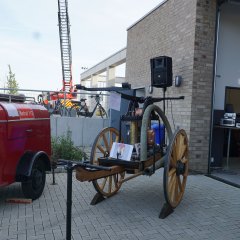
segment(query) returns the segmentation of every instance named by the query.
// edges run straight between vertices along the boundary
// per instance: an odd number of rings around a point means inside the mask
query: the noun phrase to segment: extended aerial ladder
[[[67,99],[76,98],[76,96],[72,82],[72,52],[71,47],[70,28],[70,24],[68,12],[68,0],[58,0],[58,24],[59,28],[60,48],[61,52],[62,74],[62,87],[61,91],[66,93],[50,93],[51,97],[51,100],[63,99],[63,98]]]
[[[58,14],[59,32],[60,40],[61,56],[62,66],[63,86],[62,91],[71,92],[72,88],[72,69],[71,71],[72,65],[72,55],[71,48],[70,29],[70,25],[68,13],[68,0],[58,0]]]
[[[72,79],[72,54],[71,47],[70,28],[70,24],[68,12],[68,0],[58,0],[58,24],[59,28],[60,48],[61,52],[62,74],[62,87],[60,91],[53,92],[47,93],[43,93],[38,96],[38,101],[40,102],[47,101],[45,102],[51,101],[55,101],[59,99],[71,99],[76,98],[76,91],[73,86]]]

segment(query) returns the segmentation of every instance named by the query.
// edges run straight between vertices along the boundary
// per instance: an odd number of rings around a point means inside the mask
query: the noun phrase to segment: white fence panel
[[[92,146],[93,143],[96,137],[100,131],[104,128],[109,126],[109,119],[91,118],[63,117],[51,115],[51,135],[52,137],[56,137],[64,135],[67,133],[68,129],[71,131],[72,139],[74,143],[75,146],[81,146],[88,147]]]

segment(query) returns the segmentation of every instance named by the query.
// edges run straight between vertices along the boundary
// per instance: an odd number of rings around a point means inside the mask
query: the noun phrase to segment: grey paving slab
[[[159,213],[164,202],[163,187],[163,172],[160,170],[151,177],[141,176],[123,184],[118,194],[94,206],[89,205],[95,193],[95,191],[91,183],[79,183],[73,175],[73,198],[72,221],[72,239],[94,240],[99,239],[109,239],[113,240],[124,239],[139,240],[164,239],[171,240],[182,239],[186,240],[191,239],[195,240],[206,239],[221,240],[230,239],[235,240],[240,239],[240,189],[225,184],[202,175],[190,175],[188,179],[184,197],[180,205],[175,209],[174,213],[163,220],[158,218]],[[23,197],[19,183],[4,188],[0,188],[0,240],[13,239],[20,239],[33,240],[37,239],[52,240],[60,240],[65,239],[66,231],[66,185],[67,177],[65,173],[58,173],[56,176],[57,185],[51,185],[52,180],[51,175],[47,175],[47,184],[43,194],[40,199],[36,200],[31,204],[16,204],[6,203],[5,199],[13,197]]]

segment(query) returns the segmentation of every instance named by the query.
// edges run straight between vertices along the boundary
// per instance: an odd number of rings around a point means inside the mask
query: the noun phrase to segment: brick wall
[[[172,106],[173,118],[171,112],[171,103],[168,101],[167,110],[167,115],[172,126],[183,128],[187,131],[190,143],[190,168],[204,172],[207,172],[208,155],[209,133],[211,97],[213,61],[215,12],[215,1],[197,0],[168,0],[150,14],[128,29],[126,68],[126,81],[130,82],[134,87],[150,86],[150,59],[158,56],[165,55],[173,57],[173,76],[180,75],[184,78],[182,86],[178,88],[174,86],[168,89],[167,96],[176,96],[185,95],[185,100],[172,102]],[[153,96],[162,96],[162,90],[154,88]],[[174,125],[172,120],[174,119]]]
[[[213,80],[214,58],[215,34],[216,5],[216,0],[197,0],[196,23],[195,37],[194,50],[194,62],[193,75],[192,98],[191,124],[190,131],[192,158],[195,164],[195,170],[203,170],[207,169],[207,162],[209,151],[209,144],[211,116],[212,90]]]

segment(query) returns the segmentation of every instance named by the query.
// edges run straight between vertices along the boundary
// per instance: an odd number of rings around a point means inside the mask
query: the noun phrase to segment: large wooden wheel
[[[188,141],[186,133],[182,128],[181,130],[177,130],[173,136],[172,140],[169,145],[168,148],[164,164],[164,194],[166,202],[173,208],[177,207],[181,200],[183,196],[186,184],[188,173],[189,158]]]
[[[111,148],[113,143],[114,142],[118,142],[119,140],[119,133],[117,129],[110,127],[103,129],[97,136],[93,144],[91,152],[90,161],[91,164],[98,165],[98,158],[101,157],[109,157]],[[104,196],[109,197],[116,193],[120,188],[125,175],[125,171],[121,173],[115,174],[110,176],[95,180],[93,182],[94,187],[98,193],[102,194]]]

